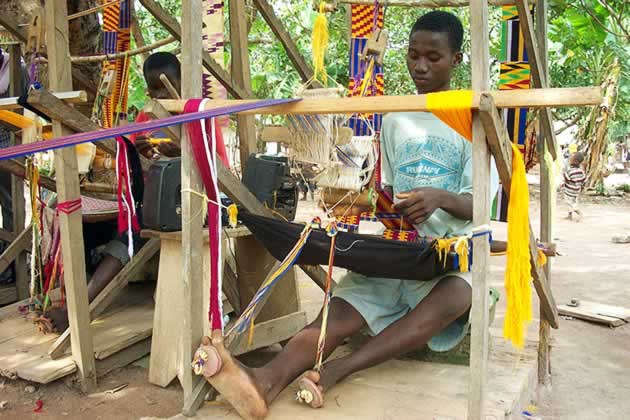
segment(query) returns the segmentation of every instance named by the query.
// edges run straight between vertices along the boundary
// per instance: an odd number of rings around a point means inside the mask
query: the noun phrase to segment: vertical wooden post
[[[250,65],[249,61],[248,46],[247,14],[244,0],[229,0],[229,16],[231,47],[231,69],[232,83],[239,86],[246,92],[248,96],[252,96],[251,87]],[[237,126],[239,141],[241,170],[244,174],[244,167],[250,154],[257,152],[255,121],[254,116],[237,115]]]
[[[203,280],[203,236],[198,233],[202,231],[203,222],[201,209],[204,204],[199,196],[185,190],[203,192],[203,186],[193,159],[191,145],[185,129],[183,133],[182,152],[182,235],[183,271],[183,301],[178,303],[183,306],[182,334],[180,358],[180,379],[184,393],[184,408],[194,389],[201,377],[194,376],[190,365],[194,352],[202,337],[204,320],[199,317],[203,300],[202,295],[207,292],[202,290]],[[202,90],[202,0],[182,0],[181,32],[182,50],[182,99],[201,98]]]
[[[555,186],[555,181],[552,177],[552,170],[544,158],[547,153],[549,143],[545,139],[543,130],[539,130],[537,144],[540,163],[540,196],[541,201],[540,240],[546,242],[552,242],[552,225],[553,209],[556,205],[553,201],[553,190]],[[551,385],[551,368],[550,351],[551,329],[548,321],[541,309],[540,314],[538,360],[538,380],[541,385]],[[547,0],[538,0],[535,13],[536,25],[536,31],[538,39],[539,55],[538,55],[543,72],[542,78],[549,83],[548,64],[547,34],[548,30],[547,21]],[[545,267],[546,281],[550,283],[551,267],[552,259],[548,259]]]
[[[82,389],[88,391],[96,387],[96,377],[93,345],[90,324],[83,239],[82,212],[78,210],[70,214],[59,213],[62,251],[64,263],[64,276],[71,337],[72,355],[77,365]],[[45,0],[46,28],[46,42],[48,50],[49,76],[50,91],[57,92],[72,90],[72,82],[66,0]],[[58,199],[60,203],[80,199],[80,192],[77,159],[75,149],[71,147],[55,150],[55,162]],[[53,135],[57,137],[71,133],[58,121],[53,121]]]
[[[486,380],[489,336],[488,329],[489,305],[488,273],[489,253],[489,238],[484,235],[472,239],[475,259],[473,266],[471,322],[470,380],[468,402],[468,419],[479,420],[484,418],[484,405],[486,394]],[[476,111],[473,120],[473,223],[476,227],[490,224],[490,193],[489,189],[490,163],[490,155],[481,119]],[[470,0],[470,25],[472,61],[472,89],[479,92],[489,90],[489,52],[488,5],[487,0]]]
[[[25,210],[24,187],[24,180],[16,176],[12,176],[11,188],[12,206],[12,230],[16,236],[23,231],[25,227]],[[21,47],[19,43],[15,43],[10,45],[8,49],[10,60],[10,95],[16,97],[22,94],[21,88],[23,83],[22,77],[21,54]],[[17,294],[18,300],[23,300],[29,297],[29,279],[27,270],[26,253],[22,252],[15,258],[14,269]],[[18,137],[12,134],[12,144],[16,145],[21,142]]]

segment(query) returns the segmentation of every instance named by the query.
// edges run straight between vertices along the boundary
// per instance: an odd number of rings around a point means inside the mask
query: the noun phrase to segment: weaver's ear
[[[459,51],[455,53],[453,57],[453,65],[454,67],[462,63],[463,59],[463,55],[461,51]]]

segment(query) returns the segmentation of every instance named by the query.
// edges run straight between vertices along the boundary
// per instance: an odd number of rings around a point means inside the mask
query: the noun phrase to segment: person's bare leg
[[[472,295],[470,286],[462,279],[455,277],[446,277],[438,283],[427,297],[415,308],[399,320],[389,326],[379,334],[371,338],[363,347],[347,356],[329,362],[325,364],[321,374],[312,371],[307,373],[308,377],[319,385],[321,390],[325,391],[351,374],[376,365],[390,359],[423,347],[432,337],[461,316],[470,308]]]
[[[292,338],[278,355],[263,368],[251,369],[242,365],[225,350],[220,339],[214,340],[212,344],[218,351],[222,366],[218,372],[205,376],[208,380],[237,410],[244,418],[262,418],[261,402],[266,408],[284,388],[299,376],[314,365],[321,322],[321,313],[318,318]],[[342,343],[345,338],[357,332],[364,326],[365,322],[360,314],[350,304],[334,297],[331,301],[324,354],[325,358],[329,356],[336,347]],[[212,349],[202,345],[200,349],[209,354]]]
[[[123,264],[116,258],[110,255],[105,255],[92,276],[88,283],[88,301],[91,303],[96,297],[113,279],[123,268]],[[47,313],[47,317],[51,320],[54,327],[57,331],[62,332],[66,330],[70,324],[68,322],[67,307],[57,308],[51,310]]]

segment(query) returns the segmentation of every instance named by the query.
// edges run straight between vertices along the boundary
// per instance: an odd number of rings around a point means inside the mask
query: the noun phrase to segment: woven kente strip
[[[376,9],[376,27],[383,28],[384,22],[384,10],[383,6],[352,4],[351,9],[351,30],[350,53],[349,96],[357,96],[362,85],[367,65],[359,59],[368,38],[372,35],[375,24],[375,11]],[[369,114],[350,118],[349,125],[357,136],[365,136],[373,134],[370,128],[370,124],[378,134],[383,117],[379,114]],[[375,96],[384,94],[384,78],[382,66],[375,65],[369,80],[365,96]]]
[[[516,6],[503,6],[502,11],[502,25],[499,90],[529,89],[531,84],[531,72],[523,37],[520,27],[520,20]],[[527,148],[534,146],[526,144],[527,140],[526,132],[528,108],[504,108],[502,111],[507,130],[511,141],[517,144],[524,157],[528,157]],[[507,221],[508,198],[501,186],[492,205],[492,220]]]

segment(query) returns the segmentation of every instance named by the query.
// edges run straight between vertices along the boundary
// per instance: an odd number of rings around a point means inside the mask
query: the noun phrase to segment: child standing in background
[[[582,189],[586,179],[586,175],[581,165],[584,159],[583,153],[579,152],[573,152],[569,158],[569,164],[563,174],[563,188],[565,200],[568,206],[569,206],[568,219],[573,220],[573,212],[577,216],[576,221],[580,221],[582,218],[582,213],[578,207],[579,195]]]

